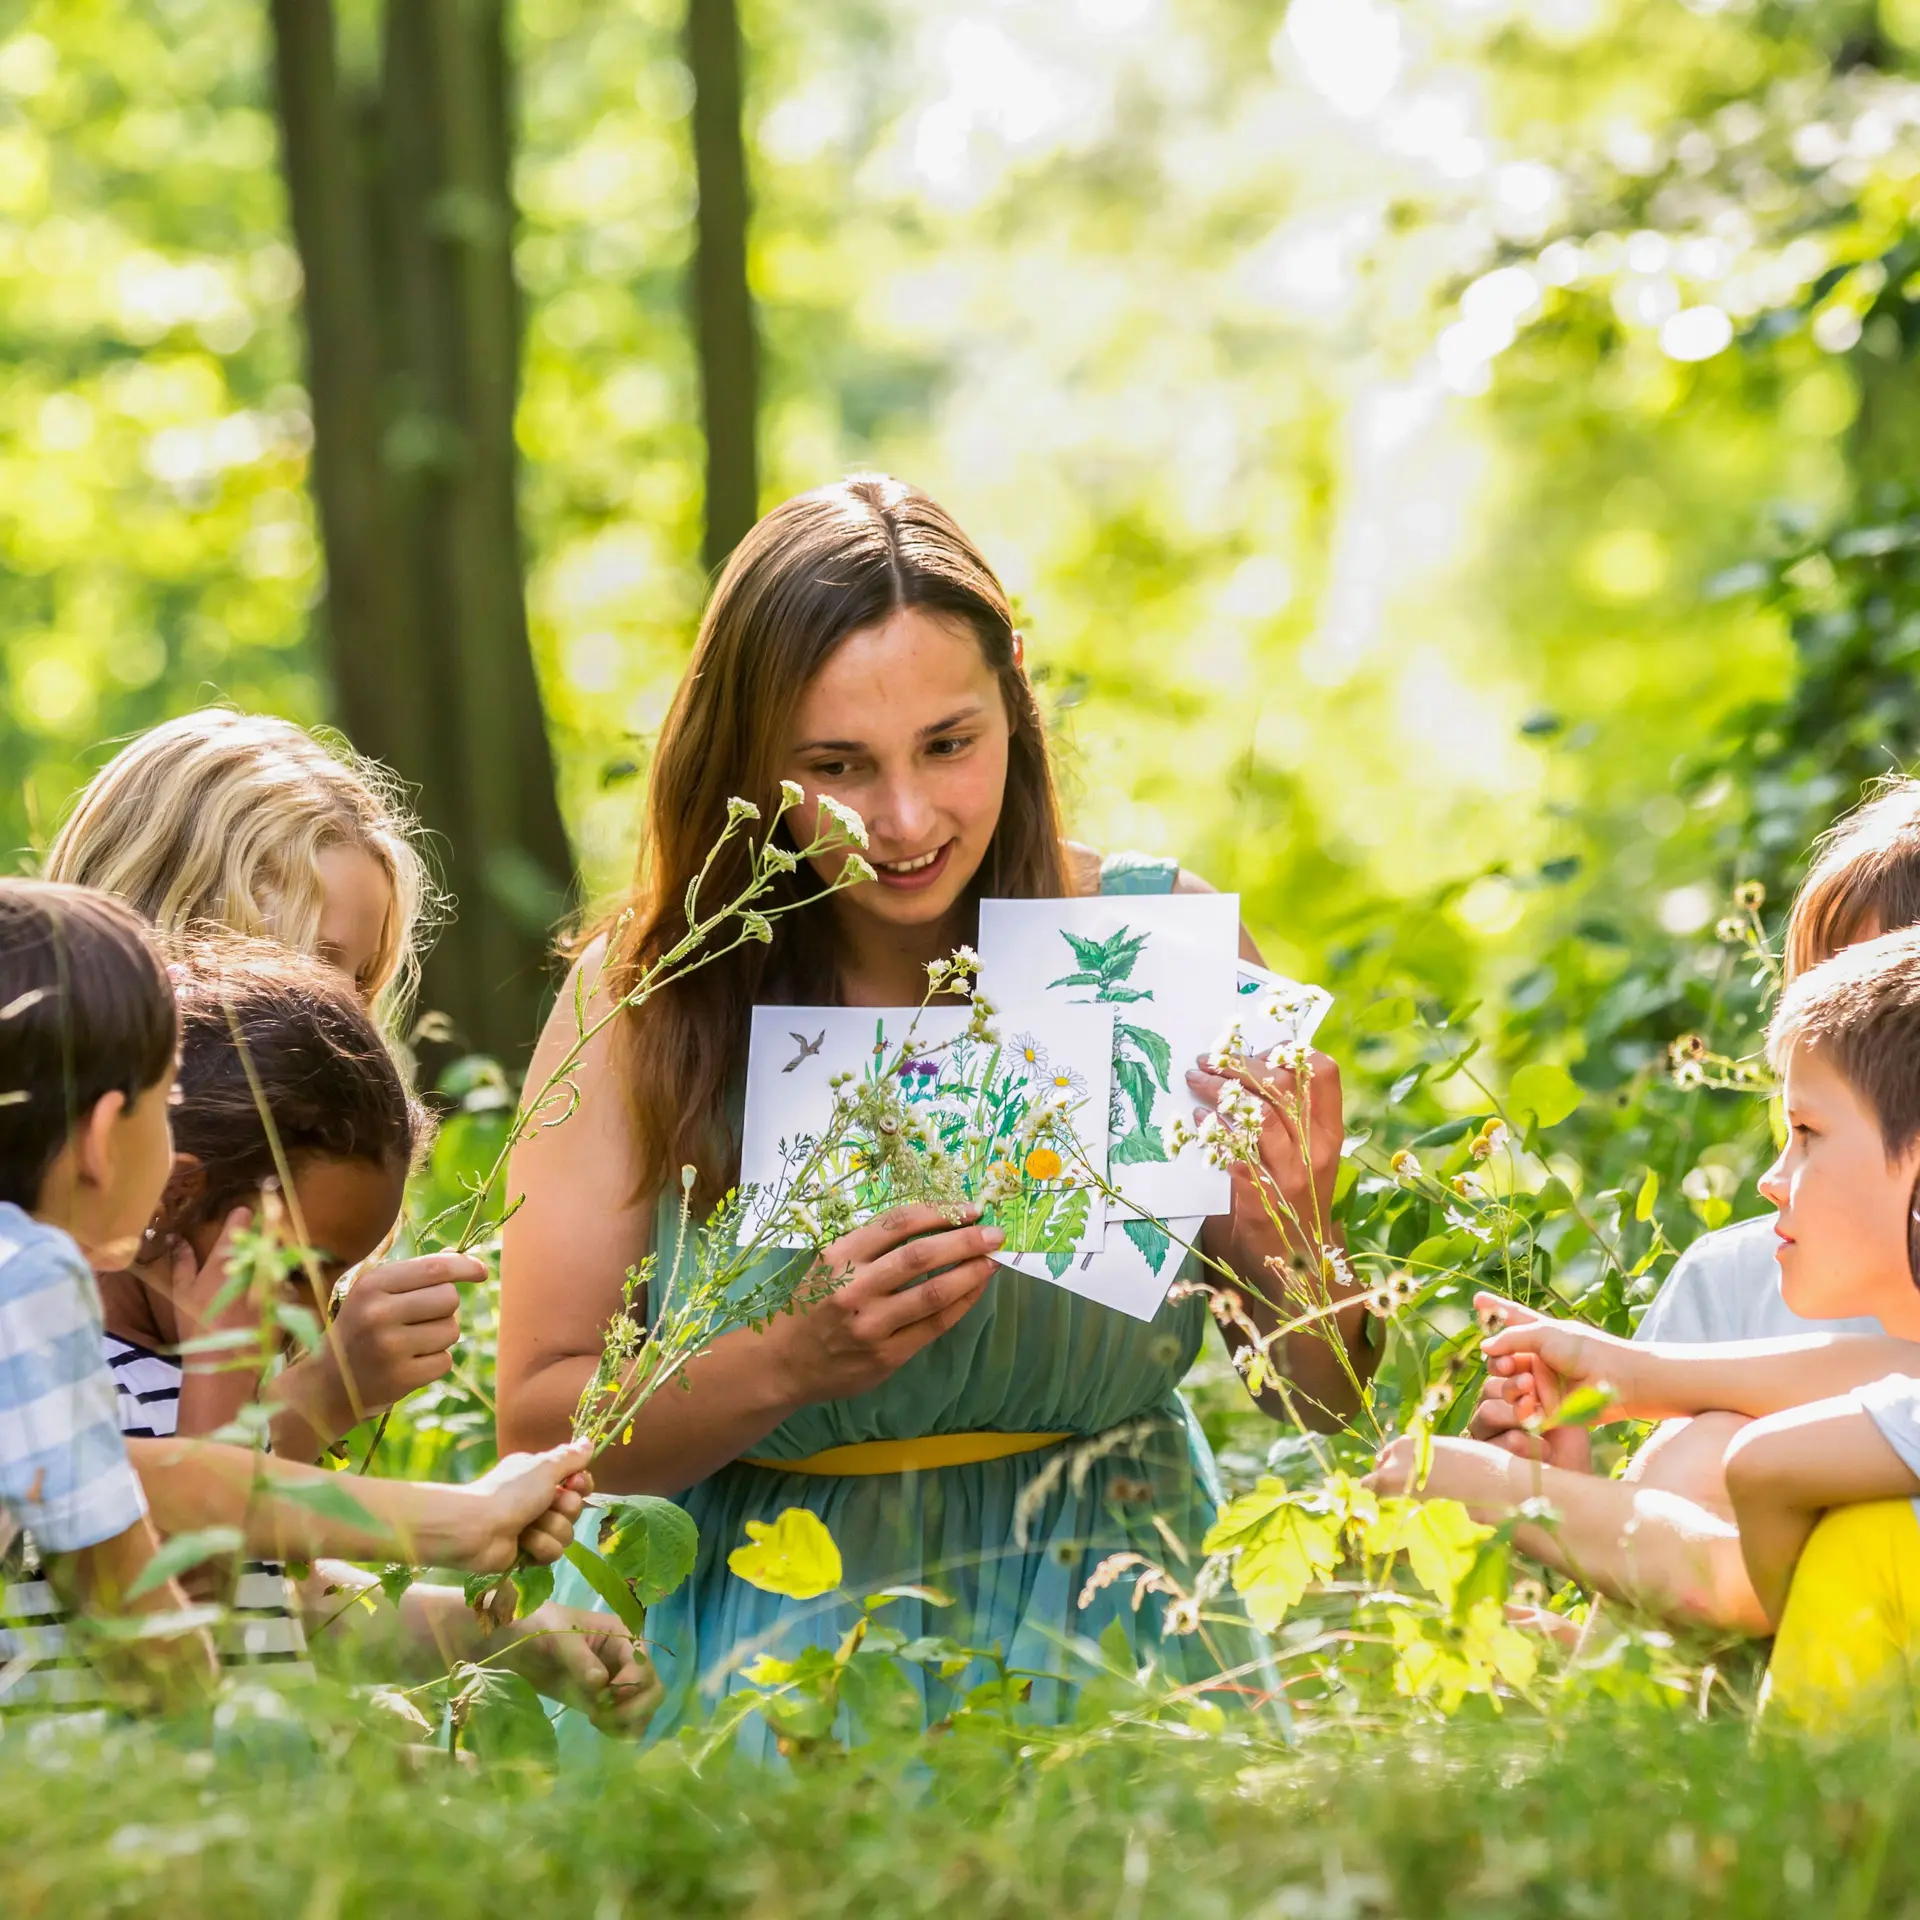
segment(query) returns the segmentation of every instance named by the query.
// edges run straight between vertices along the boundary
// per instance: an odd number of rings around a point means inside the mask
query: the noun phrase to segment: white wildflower
[[[867,828],[861,816],[851,808],[832,796],[820,796],[819,807],[839,828],[844,837],[858,848],[865,849],[869,843]]]
[[[748,821],[757,822],[761,817],[760,809],[751,801],[739,796],[732,796],[727,801],[727,822],[729,829]]]

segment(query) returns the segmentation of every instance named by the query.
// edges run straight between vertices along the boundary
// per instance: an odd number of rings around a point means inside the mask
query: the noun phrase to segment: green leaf
[[[516,1618],[523,1619],[547,1603],[553,1592],[555,1577],[552,1565],[532,1565],[515,1568],[511,1577],[518,1597]]]
[[[465,1715],[458,1739],[461,1746],[485,1761],[531,1761],[551,1766],[557,1759],[557,1739],[538,1694],[523,1676],[495,1667],[462,1665],[454,1668],[455,1699]]]
[[[1171,1236],[1157,1221],[1149,1219],[1129,1218],[1122,1223],[1125,1234],[1150,1267],[1157,1272],[1172,1246]]]
[[[727,1564],[736,1575],[761,1590],[800,1600],[814,1598],[840,1587],[844,1575],[840,1552],[824,1522],[808,1509],[795,1507],[784,1510],[772,1524],[749,1520],[745,1524],[750,1543],[731,1552]]]
[[[1603,1420],[1609,1409],[1616,1405],[1618,1397],[1612,1388],[1604,1383],[1595,1383],[1577,1388],[1562,1401],[1546,1424],[1552,1426],[1589,1426]]]
[[[599,1501],[609,1513],[599,1535],[599,1552],[629,1582],[641,1606],[651,1606],[678,1588],[692,1572],[698,1548],[697,1526],[685,1509],[659,1496],[627,1496]]]
[[[1541,1128],[1550,1128],[1574,1113],[1584,1096],[1583,1091],[1564,1067],[1553,1063],[1535,1062],[1522,1067],[1512,1076],[1507,1103],[1516,1114],[1531,1112]]]
[[[1416,1579],[1437,1598],[1451,1605],[1459,1586],[1473,1566],[1481,1543],[1491,1537],[1492,1529],[1473,1521],[1462,1503],[1448,1499],[1418,1500],[1390,1497],[1381,1501],[1378,1519],[1365,1529],[1365,1545],[1370,1553],[1391,1554],[1404,1550]]]
[[[1329,1577],[1340,1559],[1341,1516],[1311,1510],[1311,1495],[1293,1493],[1278,1479],[1264,1476],[1253,1492],[1236,1498],[1223,1508],[1202,1542],[1203,1553],[1235,1551],[1232,1582],[1245,1601],[1249,1615],[1265,1631],[1274,1631],[1315,1581]]]
[[[1651,1219],[1660,1186],[1658,1171],[1649,1168],[1639,1188],[1634,1209],[1634,1218],[1643,1224]]]
[[[597,1553],[576,1540],[565,1549],[565,1559],[577,1570],[620,1621],[637,1637],[645,1635],[645,1612],[636,1600],[627,1582]]]
[[[244,1537],[238,1528],[217,1526],[177,1534],[167,1539],[127,1589],[127,1598],[131,1600],[152,1592],[168,1581],[210,1560],[231,1557],[239,1553],[244,1545]]]
[[[1166,1162],[1169,1158],[1162,1139],[1157,1130],[1141,1127],[1113,1142],[1110,1147],[1110,1164],[1119,1165]]]
[[[1171,1044],[1155,1029],[1120,1022],[1116,1027],[1116,1044],[1124,1041],[1138,1048],[1148,1062],[1161,1089],[1170,1090],[1172,1057]]]
[[[1090,986],[1097,988],[1103,984],[1101,978],[1097,973],[1075,972],[1058,978],[1048,983],[1049,989],[1057,987]]]
[[[311,1481],[288,1484],[277,1481],[270,1483],[271,1498],[305,1508],[318,1517],[351,1526],[379,1530],[379,1524],[373,1515],[343,1483],[342,1476],[329,1473]]]
[[[1140,1062],[1127,1059],[1116,1059],[1112,1066],[1115,1085],[1133,1111],[1137,1125],[1144,1130],[1150,1125],[1157,1094],[1155,1083],[1147,1066]]]

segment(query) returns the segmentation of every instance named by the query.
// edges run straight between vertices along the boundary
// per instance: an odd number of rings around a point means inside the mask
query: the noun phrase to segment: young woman
[[[863,476],[789,501],[749,533],[720,578],[655,758],[632,915],[584,950],[577,971],[610,996],[684,930],[679,905],[738,793],[770,808],[783,777],[802,785],[801,832],[827,797],[863,816],[876,877],[777,923],[777,937],[694,974],[603,1034],[578,1075],[578,1111],[520,1148],[509,1179],[524,1202],[506,1229],[499,1373],[501,1444],[522,1447],[564,1436],[626,1275],[677,1217],[683,1164],[696,1167],[695,1207],[708,1206],[735,1178],[749,1008],[756,1003],[916,1004],[931,960],[973,938],[978,899],[1200,888],[1170,862],[1101,858],[1064,842],[1042,728],[1005,594],[983,558],[935,502],[893,480]],[[993,1263],[994,1232],[911,1207],[851,1232],[821,1256],[847,1282],[808,1310],[718,1342],[595,1468],[602,1486],[678,1496],[701,1527],[697,1571],[649,1624],[670,1696],[662,1727],[700,1707],[693,1690],[755,1652],[837,1642],[852,1614],[843,1603],[785,1603],[728,1574],[746,1524],[803,1504],[822,1516],[842,1551],[848,1591],[926,1580],[954,1597],[950,1609],[901,1601],[888,1621],[1001,1652],[1012,1667],[1041,1675],[1031,1710],[1063,1713],[1078,1663],[1063,1644],[1119,1621],[1144,1656],[1193,1679],[1252,1657],[1213,1630],[1162,1640],[1159,1599],[1134,1612],[1126,1578],[1078,1606],[1082,1586],[1107,1554],[1131,1551],[1169,1561],[1168,1530],[1191,1552],[1214,1514],[1218,1486],[1209,1448],[1177,1391],[1209,1318],[1201,1298],[1170,1302],[1149,1326]],[[1251,1281],[1286,1252],[1243,1184],[1232,1216],[1208,1222],[1205,1245]],[[1330,1196],[1341,1136],[1337,1073],[1317,1062],[1311,1148],[1317,1194]],[[1322,1340],[1296,1335],[1286,1357],[1302,1397],[1344,1411],[1347,1377]],[[1304,1212],[1307,1169],[1277,1114],[1270,1126],[1272,1169]],[[571,992],[535,1054],[536,1085],[572,1040]],[[841,854],[789,882],[804,896],[836,876]],[[1096,1457],[1062,1468],[1078,1436],[1107,1436]],[[925,1708],[935,1718],[956,1693],[929,1680]],[[1189,1083],[1203,1102],[1221,1087],[1196,1064]],[[1339,1331],[1359,1356],[1359,1303]]]

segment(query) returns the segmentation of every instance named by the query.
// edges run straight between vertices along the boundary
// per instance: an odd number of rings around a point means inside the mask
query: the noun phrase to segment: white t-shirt
[[[1807,1319],[1791,1311],[1782,1298],[1772,1214],[1706,1234],[1684,1252],[1633,1333],[1636,1340],[1702,1343],[1767,1339],[1819,1333],[1884,1336],[1885,1329],[1876,1318]]]

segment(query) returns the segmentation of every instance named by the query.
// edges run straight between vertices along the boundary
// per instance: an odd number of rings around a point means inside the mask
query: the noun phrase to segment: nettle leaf
[[[1116,1025],[1116,1037],[1136,1047],[1147,1060],[1161,1089],[1170,1090],[1172,1058],[1171,1045],[1162,1034],[1151,1028],[1124,1023]]]
[[[1156,1130],[1141,1127],[1113,1142],[1110,1147],[1110,1164],[1119,1165],[1166,1162],[1169,1158],[1163,1140]]]
[[[141,1597],[180,1575],[213,1559],[232,1557],[240,1552],[245,1540],[239,1529],[224,1525],[175,1534],[162,1545],[128,1588],[126,1597],[130,1600]]]
[[[637,1637],[643,1637],[645,1632],[645,1611],[639,1604],[626,1580],[598,1553],[576,1540],[568,1545],[564,1556],[629,1631]]]
[[[1123,1222],[1123,1231],[1148,1265],[1157,1272],[1165,1260],[1172,1246],[1171,1235],[1154,1219],[1129,1218]]]
[[[730,1570],[756,1588],[798,1600],[815,1598],[841,1586],[843,1578],[842,1556],[828,1528],[815,1513],[803,1508],[788,1508],[771,1524],[750,1520],[745,1523],[749,1544],[734,1550],[727,1559]]]
[[[1048,988],[1086,986],[1098,988],[1103,984],[1100,974],[1088,972],[1074,972],[1056,979],[1048,983]]]
[[[1097,976],[1105,960],[1107,950],[1105,944],[1097,940],[1061,929],[1061,933],[1081,968],[1090,970]]]
[[[1148,1067],[1143,1063],[1128,1059],[1119,1059],[1112,1064],[1116,1088],[1133,1110],[1136,1123],[1142,1130],[1150,1126],[1156,1097],[1156,1087]]]
[[[692,1572],[698,1549],[698,1527],[685,1509],[659,1496],[626,1496],[599,1502],[608,1512],[599,1537],[599,1552],[632,1587],[641,1606],[653,1605],[677,1589]]]

